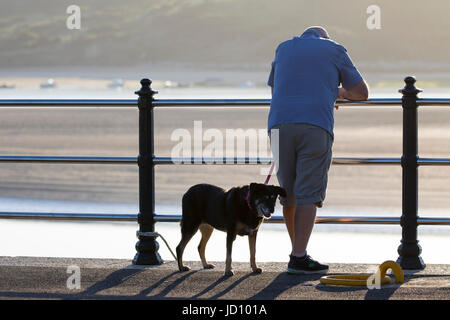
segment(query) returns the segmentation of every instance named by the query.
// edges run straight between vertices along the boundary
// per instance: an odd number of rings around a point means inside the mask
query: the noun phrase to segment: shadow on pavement
[[[225,289],[211,297],[207,298],[208,299],[216,300],[217,299],[229,292],[234,288],[236,287],[245,280],[252,276],[254,276],[257,274],[252,273],[248,274],[247,274],[233,282],[229,287]],[[206,288],[197,294],[191,297],[191,299],[197,299],[208,292],[212,290],[218,285],[223,282],[230,279],[231,278],[227,276],[223,276],[217,280]]]
[[[160,293],[152,296],[148,296],[149,293],[173,276],[181,273],[178,271],[176,271],[161,279],[157,282],[148,288],[144,290],[142,290],[138,295],[137,293],[136,298],[142,298],[161,299],[165,298],[165,296],[177,286],[184,281],[189,277],[198,272],[200,270],[195,270],[187,273],[182,276],[174,281],[160,292]]]
[[[129,278],[145,270],[143,269],[128,269],[126,268],[115,271],[108,275],[105,279],[94,284],[82,292],[79,293],[79,295],[94,295],[101,291],[112,288],[119,285],[125,281]]]
[[[315,281],[319,279],[321,275],[291,275],[285,272],[278,275],[269,285],[264,288],[259,292],[253,296],[248,299],[251,300],[274,300],[284,292],[300,284],[311,281]]]

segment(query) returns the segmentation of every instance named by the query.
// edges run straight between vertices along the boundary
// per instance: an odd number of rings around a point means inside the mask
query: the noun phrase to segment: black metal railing
[[[196,164],[200,163],[210,165],[231,164],[267,164],[272,162],[272,158],[183,158],[155,157],[154,152],[154,115],[153,111],[155,107],[212,107],[216,106],[225,107],[257,107],[270,105],[270,99],[174,99],[154,100],[155,91],[151,90],[151,80],[142,78],[140,90],[136,92],[138,99],[98,100],[94,99],[65,100],[67,99],[51,100],[30,99],[26,100],[0,100],[0,107],[28,107],[139,107],[139,157],[87,157],[65,156],[0,156],[0,162],[33,163],[108,164],[139,165],[139,213],[135,215],[60,213],[0,212],[0,219],[37,219],[97,221],[138,221],[140,229],[137,233],[139,240],[136,245],[137,253],[133,260],[133,264],[146,265],[161,265],[162,260],[158,253],[159,246],[156,240],[155,222],[180,222],[181,214],[160,215],[155,212],[155,165],[182,164]],[[416,96],[421,91],[415,87],[415,77],[406,77],[405,86],[401,91],[403,99],[371,99],[367,101],[337,101],[338,106],[403,106],[403,154],[401,158],[359,158],[337,157],[333,158],[333,165],[402,165],[402,214],[400,218],[392,217],[353,217],[349,216],[331,217],[316,217],[316,223],[344,224],[400,224],[402,228],[402,239],[398,250],[399,256],[398,261],[403,269],[423,269],[425,265],[420,257],[421,249],[417,237],[417,225],[450,225],[450,218],[418,218],[418,165],[450,165],[450,158],[419,158],[417,151],[418,132],[417,109],[419,105],[450,106],[450,99],[421,99]],[[272,217],[268,223],[283,223],[283,217]]]

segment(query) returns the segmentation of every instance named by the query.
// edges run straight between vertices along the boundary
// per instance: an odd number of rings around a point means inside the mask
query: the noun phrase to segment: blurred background
[[[150,77],[158,98],[271,98],[266,83],[276,46],[283,41],[299,35],[310,25],[320,25],[326,28],[332,39],[346,47],[352,59],[370,86],[372,98],[401,97],[397,90],[404,86],[403,77],[415,74],[421,97],[450,97],[450,53],[448,39],[450,3],[444,0],[428,2],[414,1],[288,0],[275,2],[266,0],[130,0],[125,2],[117,0],[19,0],[0,2],[0,99],[55,98],[136,98],[140,78]],[[0,167],[0,211],[115,213],[138,213],[138,166],[21,164],[3,163]],[[0,155],[21,155],[138,156],[138,108],[55,109],[0,108]],[[0,225],[0,255],[133,258],[137,224],[45,222],[1,220]],[[326,203],[317,215],[401,216],[401,166],[336,166],[331,167]],[[335,114],[334,157],[400,157],[402,145],[402,115],[400,107],[341,107]],[[396,251],[401,239],[400,226],[317,225],[310,242],[310,252],[314,258],[327,262],[380,262],[398,257]],[[168,109],[160,108],[155,111],[155,155],[168,157],[176,143],[170,139],[174,130],[184,128],[193,134],[194,121],[202,121],[203,132],[210,128],[218,129],[225,134],[226,129],[266,129],[268,108],[178,108]],[[233,186],[265,181],[258,166],[161,166],[156,169],[156,213],[180,214],[180,199],[189,186],[202,182],[213,183],[226,189]],[[450,217],[450,168],[433,166],[419,168],[419,215],[426,217]],[[450,157],[450,109],[443,107],[420,107],[419,112],[419,156],[424,157]],[[290,250],[289,240],[283,226],[264,224],[258,243],[258,260],[287,261]],[[450,256],[442,255],[441,246],[450,243],[449,227],[421,227],[419,237],[425,263],[450,263]],[[224,234],[215,232],[207,250],[210,260],[224,260]],[[179,240],[179,225],[159,223],[157,228],[174,248]],[[246,240],[235,247],[234,260],[246,260],[248,255]],[[67,28],[74,18],[70,5],[79,7],[79,29]],[[187,247],[186,259],[198,260],[196,244]],[[160,251],[164,259],[173,259],[162,243]],[[373,5],[379,9],[378,16],[367,8]],[[373,28],[374,19],[378,19],[378,28]],[[270,183],[279,184],[275,176]]]

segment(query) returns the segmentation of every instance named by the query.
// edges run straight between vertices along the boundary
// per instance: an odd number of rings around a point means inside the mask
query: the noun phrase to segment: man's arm
[[[367,100],[369,95],[369,89],[367,83],[363,80],[361,81],[355,85],[347,89],[343,88],[344,87],[339,88],[338,99],[357,100]]]

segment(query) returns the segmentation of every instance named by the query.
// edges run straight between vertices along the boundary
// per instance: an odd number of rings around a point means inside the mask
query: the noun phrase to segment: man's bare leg
[[[293,245],[292,254],[296,256],[301,256],[305,254],[309,239],[314,226],[316,214],[316,204],[313,203],[309,204],[297,205],[295,210],[294,221],[294,238]]]
[[[294,241],[294,218],[296,206],[283,206],[283,213],[284,221],[286,225],[291,242],[291,243],[293,247]]]

